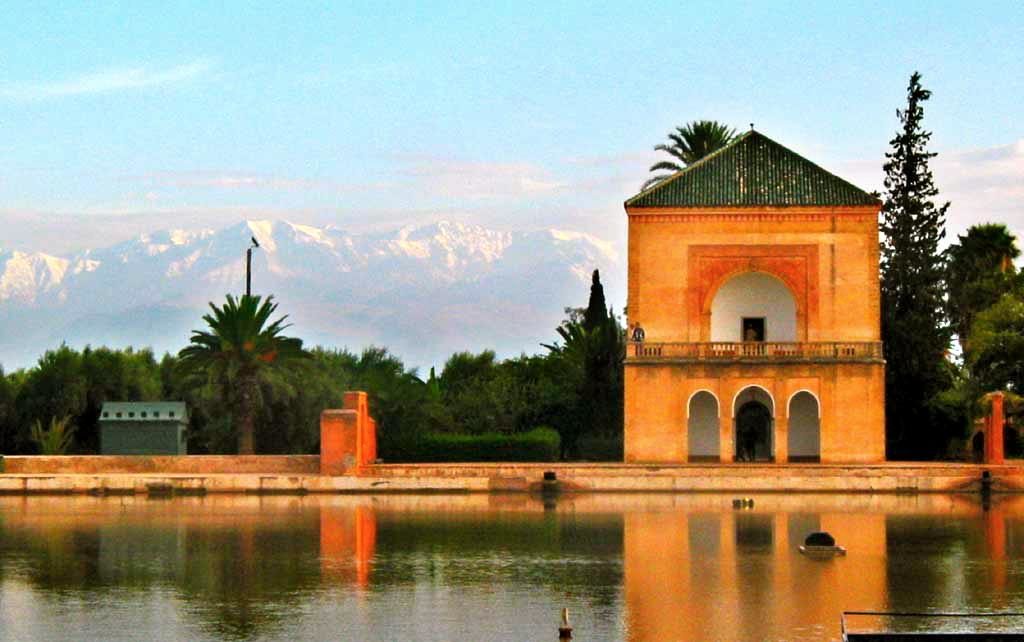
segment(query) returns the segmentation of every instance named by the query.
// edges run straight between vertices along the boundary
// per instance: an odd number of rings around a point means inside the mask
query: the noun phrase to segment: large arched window
[[[820,411],[818,399],[810,391],[802,390],[793,395],[789,403],[788,414],[789,418],[787,443],[789,461],[820,461]]]
[[[712,301],[711,314],[710,340],[727,342],[752,341],[797,342],[797,311],[795,301],[790,291],[781,280],[762,272],[746,272],[731,278],[719,288]]]
[[[701,390],[692,395],[689,401],[687,418],[687,442],[690,461],[720,461],[719,406],[718,401],[712,393],[706,390]]]

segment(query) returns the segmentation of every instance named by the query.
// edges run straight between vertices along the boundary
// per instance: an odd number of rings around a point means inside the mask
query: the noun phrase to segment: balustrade
[[[663,360],[670,361],[876,361],[883,358],[881,342],[688,342],[630,342],[626,357],[631,361]]]

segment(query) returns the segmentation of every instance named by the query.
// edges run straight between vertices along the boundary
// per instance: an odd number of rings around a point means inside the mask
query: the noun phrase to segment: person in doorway
[[[755,460],[757,437],[757,430],[752,426],[746,425],[740,434],[741,450],[741,461],[752,462]]]

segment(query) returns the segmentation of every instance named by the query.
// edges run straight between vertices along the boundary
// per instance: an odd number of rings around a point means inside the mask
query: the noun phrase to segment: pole
[[[252,248],[248,248],[246,252],[246,297],[251,296],[251,270]]]
[[[561,624],[559,628],[559,641],[571,640],[573,636],[572,633],[573,629],[569,621],[568,608],[563,608],[561,615]]]

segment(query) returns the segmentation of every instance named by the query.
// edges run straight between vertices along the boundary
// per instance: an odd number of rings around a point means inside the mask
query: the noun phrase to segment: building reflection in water
[[[695,639],[750,640],[771,636],[789,639],[827,639],[838,635],[839,614],[844,610],[948,608],[953,591],[969,588],[959,602],[963,608],[1000,608],[1007,588],[1007,542],[1024,539],[1024,530],[1006,517],[1011,510],[1021,515],[1019,499],[1000,499],[984,514],[976,498],[945,496],[835,498],[823,496],[759,497],[753,510],[733,510],[730,498],[708,496],[667,501],[666,506],[627,514],[624,537],[625,599],[628,639],[639,642]],[[807,534],[820,530],[830,531],[849,554],[826,560],[806,558],[797,549]],[[957,553],[971,546],[984,548],[967,552],[979,569],[966,569]],[[937,593],[926,586],[946,586],[949,590]],[[935,557],[922,564],[921,553]]]
[[[336,606],[303,623],[310,638],[321,635],[316,623],[338,617],[367,631],[379,629],[389,599],[366,600],[368,592],[438,596],[405,604],[385,626],[403,627],[411,619],[439,627],[458,620],[472,599],[483,615],[500,618],[519,631],[547,630],[561,606],[572,600],[578,639],[586,641],[585,630],[617,631],[631,642],[664,642],[672,640],[827,639],[838,637],[839,614],[844,610],[1013,609],[1024,607],[1024,497],[994,497],[987,511],[974,496],[896,496],[772,495],[755,497],[754,509],[734,510],[729,495],[586,495],[562,497],[554,509],[533,496],[476,496],[214,497],[156,501],[139,498],[0,498],[0,581],[16,576],[43,593],[70,594],[99,605],[130,592],[142,596],[163,588],[173,591],[187,621],[216,638],[269,636],[295,630],[296,617],[325,593],[331,606],[341,599],[368,607],[339,612]],[[849,555],[829,560],[807,559],[797,551],[806,534],[820,529],[831,532]],[[448,603],[456,592],[463,603]]]

